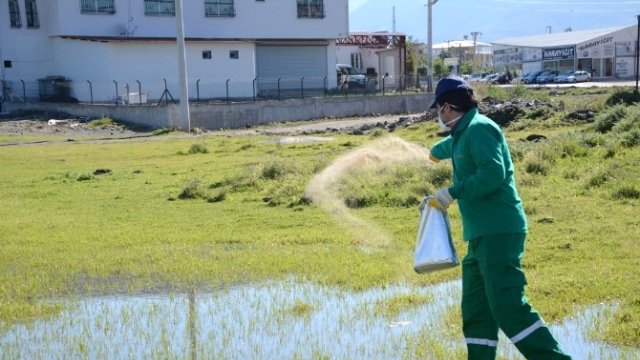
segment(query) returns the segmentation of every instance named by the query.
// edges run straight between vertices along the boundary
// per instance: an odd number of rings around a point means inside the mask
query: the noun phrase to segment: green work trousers
[[[530,305],[524,293],[526,281],[521,265],[526,234],[504,234],[480,237],[469,241],[467,254],[462,263],[462,305],[463,331],[468,351],[468,359],[495,359],[498,341],[498,330],[501,329],[522,354],[528,359],[550,360],[571,358],[563,352],[538,313]]]

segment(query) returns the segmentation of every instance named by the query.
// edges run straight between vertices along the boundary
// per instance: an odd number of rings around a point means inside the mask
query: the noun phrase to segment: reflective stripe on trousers
[[[465,338],[465,341],[467,345],[482,345],[492,347],[497,347],[499,341],[495,340],[476,338]]]
[[[536,330],[544,325],[543,320],[539,320],[533,324],[519,333],[509,339],[515,344],[522,340],[531,334]]]
[[[544,325],[543,320],[539,320],[533,324],[514,336],[510,338],[511,342],[514,344],[522,340]],[[465,338],[466,345],[482,345],[492,347],[497,347],[499,341],[495,340],[477,338]]]

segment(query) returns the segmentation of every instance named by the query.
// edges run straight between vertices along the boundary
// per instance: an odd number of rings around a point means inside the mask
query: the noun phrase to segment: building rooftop
[[[550,47],[569,46],[574,45],[602,36],[615,32],[628,27],[629,26],[619,26],[617,27],[613,27],[596,29],[544,34],[532,36],[505,38],[496,40],[491,43],[494,45],[503,45],[529,47],[546,48]]]
[[[474,47],[474,43],[473,40],[453,40],[451,41],[435,44],[431,47],[435,50],[454,48],[459,48],[457,47],[466,48],[470,48]],[[489,47],[492,45],[487,43],[476,41],[475,46],[477,47]]]

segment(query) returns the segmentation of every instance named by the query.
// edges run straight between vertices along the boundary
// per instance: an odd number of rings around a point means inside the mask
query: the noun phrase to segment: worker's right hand
[[[429,154],[429,160],[435,163],[438,163],[440,160],[439,159],[434,157],[433,155]]]
[[[428,204],[432,207],[444,211],[446,211],[451,204],[453,203],[454,199],[446,188],[437,190],[433,197],[429,198]]]

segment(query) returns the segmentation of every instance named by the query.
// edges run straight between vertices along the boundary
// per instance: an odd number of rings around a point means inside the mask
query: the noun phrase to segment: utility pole
[[[438,0],[427,0],[428,16],[428,28],[427,51],[427,63],[428,67],[427,92],[433,92],[433,61],[432,38],[432,6],[436,4]]]
[[[471,32],[471,36],[473,37],[473,57],[472,62],[474,69],[476,65],[476,47],[477,39],[479,36],[483,36],[481,32]]]
[[[186,59],[186,51],[184,31],[183,11],[182,0],[175,0],[176,14],[177,44],[178,53],[177,51],[178,59],[178,73],[180,88],[180,104],[179,104],[182,121],[186,122],[187,131],[190,133],[191,129],[191,123],[189,107],[189,102]]]
[[[636,49],[636,64],[635,68],[636,80],[635,93],[638,94],[639,73],[640,67],[640,15],[637,15],[637,23],[638,21],[637,30]]]

